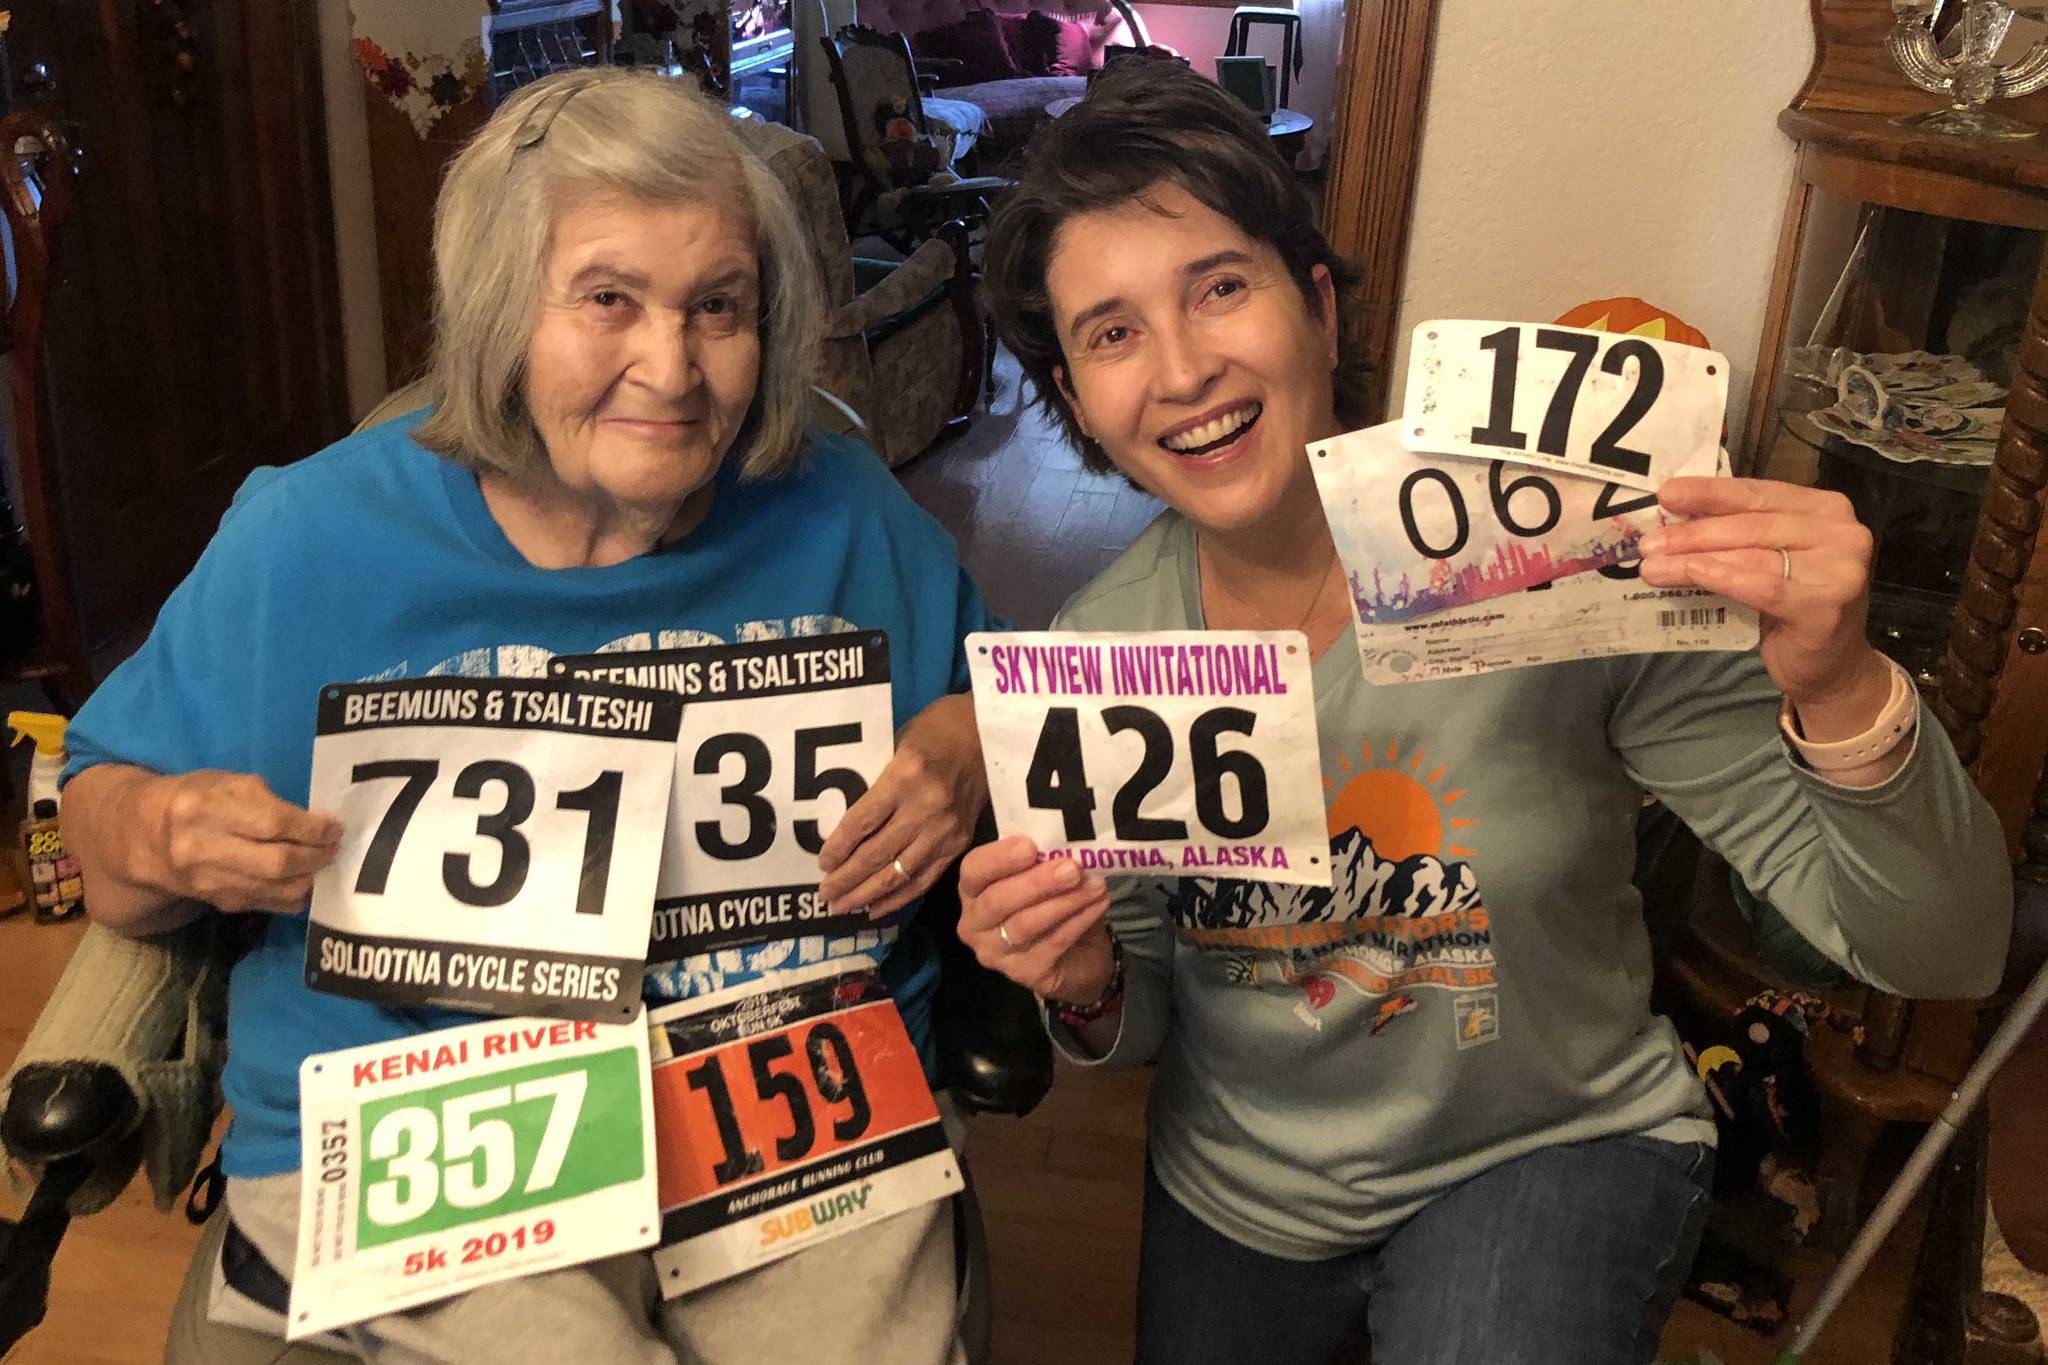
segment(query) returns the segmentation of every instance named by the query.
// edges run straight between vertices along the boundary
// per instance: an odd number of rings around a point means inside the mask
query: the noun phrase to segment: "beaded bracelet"
[[[1054,1019],[1071,1030],[1077,1030],[1100,1019],[1121,1005],[1125,981],[1124,959],[1120,941],[1112,932],[1112,974],[1102,993],[1092,1002],[1080,1005],[1054,1000],[1045,1001]]]

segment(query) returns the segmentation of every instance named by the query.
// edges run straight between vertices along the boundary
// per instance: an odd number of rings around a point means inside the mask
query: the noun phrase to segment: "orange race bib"
[[[665,1295],[673,1296],[733,1275],[961,1188],[961,1179],[919,1059],[895,1005],[875,973],[859,970],[751,992],[736,999],[686,1002],[660,1010],[651,1019],[658,1186],[664,1222],[657,1260]]]

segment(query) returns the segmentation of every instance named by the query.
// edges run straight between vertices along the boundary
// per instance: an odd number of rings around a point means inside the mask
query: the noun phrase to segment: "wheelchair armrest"
[[[1052,1049],[1032,993],[982,965],[958,938],[959,904],[957,866],[944,874],[926,895],[919,919],[933,936],[940,954],[940,980],[934,1020],[941,1082],[967,1113],[1029,1114],[1053,1085]],[[993,837],[993,823],[984,816],[982,836]]]
[[[0,1112],[0,1142],[13,1157],[35,1166],[84,1155],[127,1134],[139,1119],[140,1107],[130,1086],[114,1066],[101,1062],[65,1061],[27,1064],[14,1076],[4,1112]]]
[[[944,954],[936,1021],[936,1034],[942,1078],[962,1109],[970,1113],[1028,1114],[1043,1098],[1054,1081],[1051,1045],[1040,1019],[1037,1003],[1030,992],[979,964],[968,952]]]

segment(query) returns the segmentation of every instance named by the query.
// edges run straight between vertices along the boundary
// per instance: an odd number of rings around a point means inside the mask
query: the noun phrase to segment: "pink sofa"
[[[1052,17],[1086,25],[1089,65],[1100,67],[1104,47],[1113,44],[1139,46],[1150,42],[1142,20],[1126,0],[962,0],[857,0],[858,19],[863,25],[885,32],[902,32],[917,46],[916,35],[962,20],[972,11],[988,11],[1003,17],[1020,17],[1035,9]],[[1082,94],[1086,84],[1085,74],[1019,77],[940,87],[938,96],[975,104],[988,117],[987,138],[1006,145],[1021,145],[1046,118],[1045,107],[1050,101]]]

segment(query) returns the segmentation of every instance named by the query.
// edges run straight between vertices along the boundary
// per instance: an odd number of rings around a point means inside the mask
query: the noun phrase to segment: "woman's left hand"
[[[966,850],[988,793],[971,696],[959,695],[939,699],[914,716],[898,734],[895,754],[865,796],[853,804],[820,850],[820,896],[827,904],[865,907],[874,918],[887,915],[925,892]]]
[[[1796,707],[1809,739],[1847,738],[1874,724],[1890,695],[1890,669],[1865,638],[1873,539],[1843,496],[1835,492],[1758,479],[1681,477],[1667,480],[1657,492],[1664,510],[1693,519],[1659,528],[1643,537],[1642,582],[1655,587],[1697,586],[1757,609],[1761,615],[1761,657],[1773,680]]]

